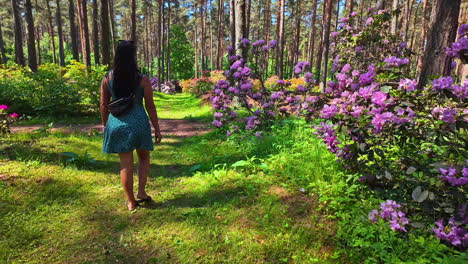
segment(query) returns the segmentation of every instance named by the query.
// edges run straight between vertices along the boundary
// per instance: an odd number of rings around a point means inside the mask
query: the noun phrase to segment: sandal
[[[139,205],[141,203],[152,202],[152,197],[148,195],[146,198],[141,199],[137,200],[137,205]]]

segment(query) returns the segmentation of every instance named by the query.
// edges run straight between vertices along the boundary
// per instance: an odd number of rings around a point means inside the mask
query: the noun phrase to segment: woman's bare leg
[[[138,161],[139,159],[138,166],[138,189],[137,198],[140,199],[144,199],[148,197],[148,196],[145,190],[147,179],[149,173],[150,163],[150,155],[149,151],[140,149],[137,149]]]
[[[134,196],[133,187],[133,151],[131,152],[119,153],[120,161],[120,171],[121,183],[123,187],[127,204],[129,210],[134,210],[136,206],[136,201]]]

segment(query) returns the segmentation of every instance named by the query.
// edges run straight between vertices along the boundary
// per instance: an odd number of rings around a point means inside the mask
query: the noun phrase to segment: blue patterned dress
[[[126,114],[116,117],[110,114],[104,130],[102,152],[107,153],[114,153],[129,152],[135,149],[153,150],[153,145],[150,125],[148,117],[143,106],[143,99],[144,93],[143,88],[140,84],[135,91],[135,103],[132,109]],[[113,88],[113,80],[109,80],[108,84],[108,88],[113,100],[118,99],[115,95]]]

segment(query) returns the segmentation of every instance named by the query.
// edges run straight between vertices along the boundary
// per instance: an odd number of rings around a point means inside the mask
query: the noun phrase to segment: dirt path
[[[169,119],[160,119],[159,123],[162,135],[171,135],[183,137],[189,137],[204,134],[212,130],[209,124],[196,121],[189,120]],[[94,129],[95,130],[100,130],[100,124],[82,124],[72,125],[54,124],[52,130],[53,131],[57,131],[72,132],[78,130],[85,132],[89,132]],[[22,132],[30,132],[36,129],[43,127],[43,125],[23,125],[19,126],[11,126],[11,132],[15,133]]]

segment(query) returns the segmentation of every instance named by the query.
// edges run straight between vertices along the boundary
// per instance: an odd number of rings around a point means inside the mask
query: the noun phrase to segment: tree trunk
[[[36,35],[37,39],[36,43],[37,47],[37,64],[40,65],[41,63],[41,47],[40,43],[41,39],[41,24],[39,23],[37,24],[36,25]],[[35,0],[35,9],[38,10],[40,9],[38,4],[38,0]]]
[[[194,16],[194,24],[193,22],[194,28],[194,32],[193,36],[194,36],[193,42],[194,48],[194,77],[197,78],[198,78],[198,39],[197,16],[197,3],[195,0],[194,5],[194,12],[193,10]]]
[[[217,42],[217,61],[216,66],[217,70],[221,70],[222,66],[222,56],[223,52],[222,43],[223,36],[222,31],[223,25],[222,27],[223,19],[224,1],[223,0],[219,0],[217,1],[218,5],[218,10],[217,23],[218,21],[217,30],[217,35],[218,33]]]
[[[83,61],[87,67],[89,67],[91,63],[90,62],[90,54],[89,33],[87,17],[87,11],[86,0],[77,0],[78,18],[80,33],[81,49],[82,53]]]
[[[14,19],[14,23],[15,49],[15,62],[20,65],[25,65],[25,60],[23,50],[23,38],[22,27],[21,18],[18,5],[20,1],[12,0],[11,0],[12,6],[12,10]]]
[[[284,38],[284,0],[279,0],[279,10],[280,14],[278,24],[279,22],[279,29],[278,33],[279,39],[278,38],[279,46],[279,53],[278,51],[279,56],[279,60],[277,64],[278,66],[278,70],[277,70],[279,78],[282,79],[283,77],[283,69],[284,51],[284,47],[285,43]]]
[[[341,0],[338,0],[336,6],[337,4],[336,11],[335,27],[335,31],[338,31],[338,24],[339,20],[340,6]]]
[[[32,71],[36,71],[37,69],[37,60],[36,53],[35,40],[34,25],[34,21],[33,17],[32,10],[31,0],[26,0],[25,3],[25,16],[27,24],[28,33],[27,37],[28,59],[28,65]]]
[[[417,57],[417,72],[420,73],[423,64],[422,57],[423,52],[424,54],[426,43],[427,21],[426,12],[427,14],[427,0],[423,0],[422,20],[421,31],[420,38],[418,43],[419,47],[419,51]]]
[[[2,18],[0,15],[0,61],[2,64],[6,64],[7,62],[6,52],[5,50],[3,38],[2,31]]]
[[[394,15],[392,18],[391,25],[391,33],[395,35],[396,35],[397,31],[398,23],[398,15]],[[393,0],[392,9],[392,11],[394,11],[398,9],[398,0]]]
[[[170,75],[170,36],[171,18],[171,1],[168,1],[168,6],[167,25],[167,39],[166,37],[167,45],[166,61],[167,77],[167,81],[169,81],[171,80]]]
[[[411,38],[409,47],[412,49],[414,49],[415,45],[415,37],[416,27],[417,19],[418,17],[417,12],[421,3],[420,1],[415,8],[413,18],[413,23],[411,33]]]
[[[94,61],[95,65],[99,65],[100,63],[99,41],[98,18],[98,0],[93,0],[93,19],[92,23],[93,31],[93,45],[94,57]]]
[[[325,21],[324,25],[323,38],[323,49],[322,53],[321,78],[321,86],[325,88],[326,82],[328,68],[327,70],[328,63],[329,47],[329,40],[330,30],[331,18],[332,4],[332,0],[326,0],[325,4],[326,3]]]
[[[245,0],[235,0],[236,4],[235,9],[235,29],[236,33],[235,34],[237,39],[236,42],[237,49],[238,53],[240,53],[244,59],[247,59],[247,48],[246,48],[239,44],[242,39],[246,38],[246,7]]]
[[[271,0],[266,0],[265,7],[264,24],[263,29],[264,27],[264,31],[266,44],[267,46],[270,40],[271,14]],[[269,65],[269,52],[265,52],[264,62],[265,76],[264,75],[265,79],[268,75]]]
[[[50,38],[52,47],[53,57],[53,63],[57,63],[56,52],[55,41],[54,30],[54,26],[52,20],[52,14],[50,8],[49,0],[46,0],[46,6],[48,15],[49,29]]]
[[[449,76],[452,59],[445,54],[445,48],[449,46],[455,40],[458,24],[458,19],[460,10],[461,0],[434,0],[429,26],[427,46],[423,56],[423,60],[421,72],[419,79],[419,86],[423,87],[426,83],[429,76],[436,75]]]
[[[112,47],[112,50],[115,51],[115,42],[116,36],[114,18],[114,8],[113,1],[115,0],[106,0],[108,1],[108,5],[110,28],[111,34],[110,39]],[[112,52],[111,54],[113,54]]]
[[[164,10],[165,0],[160,0],[160,15],[161,19],[160,28],[160,59],[159,57],[161,65],[160,69],[161,75],[160,74],[161,79],[160,79],[162,83],[164,83],[166,75],[165,74],[165,23]]]
[[[236,39],[236,0],[230,0],[230,40],[231,46],[234,50],[238,49],[236,47],[237,40]]]
[[[100,15],[101,37],[101,43],[102,59],[102,63],[109,66],[110,64],[110,34],[109,17],[108,0],[100,0],[101,9],[100,11]]]
[[[128,0],[130,1],[131,15],[131,34],[130,39],[134,41],[136,41],[136,0]]]
[[[201,66],[202,76],[204,76],[206,69],[206,18],[205,14],[206,6],[206,2],[205,0],[201,0],[200,3],[200,17],[201,39],[200,44],[201,44],[200,48],[201,54]]]
[[[245,24],[244,33],[244,37],[247,39],[251,38],[250,37],[250,33],[251,15],[251,0],[247,0],[243,1],[248,3],[245,4],[247,5],[246,10],[245,21],[244,26]]]
[[[213,13],[212,0],[209,0],[210,12],[210,21],[209,25],[210,37],[210,65],[209,70],[212,70],[213,68]]]
[[[377,9],[380,10],[382,10],[386,8],[386,0],[381,0],[379,4]]]
[[[79,57],[77,41],[77,35],[75,21],[75,15],[74,0],[69,0],[69,20],[70,30],[71,42],[71,46],[73,58],[74,60],[79,61]]]
[[[59,62],[61,66],[65,66],[65,60],[64,47],[63,42],[64,42],[63,38],[62,23],[60,5],[60,0],[56,0],[56,12],[57,30],[59,42]]]
[[[346,0],[349,2],[348,9],[348,15],[349,15],[353,12],[354,4],[354,0]]]
[[[312,4],[311,17],[311,26],[309,38],[309,49],[308,53],[311,70],[312,70],[314,59],[315,36],[316,34],[316,24],[317,4],[317,0],[313,0]]]
[[[296,24],[295,26],[296,30],[295,35],[294,48],[292,64],[294,65],[298,62],[300,55],[299,47],[300,43],[300,28],[302,15],[301,8],[301,0],[298,0],[297,2],[296,13]]]

